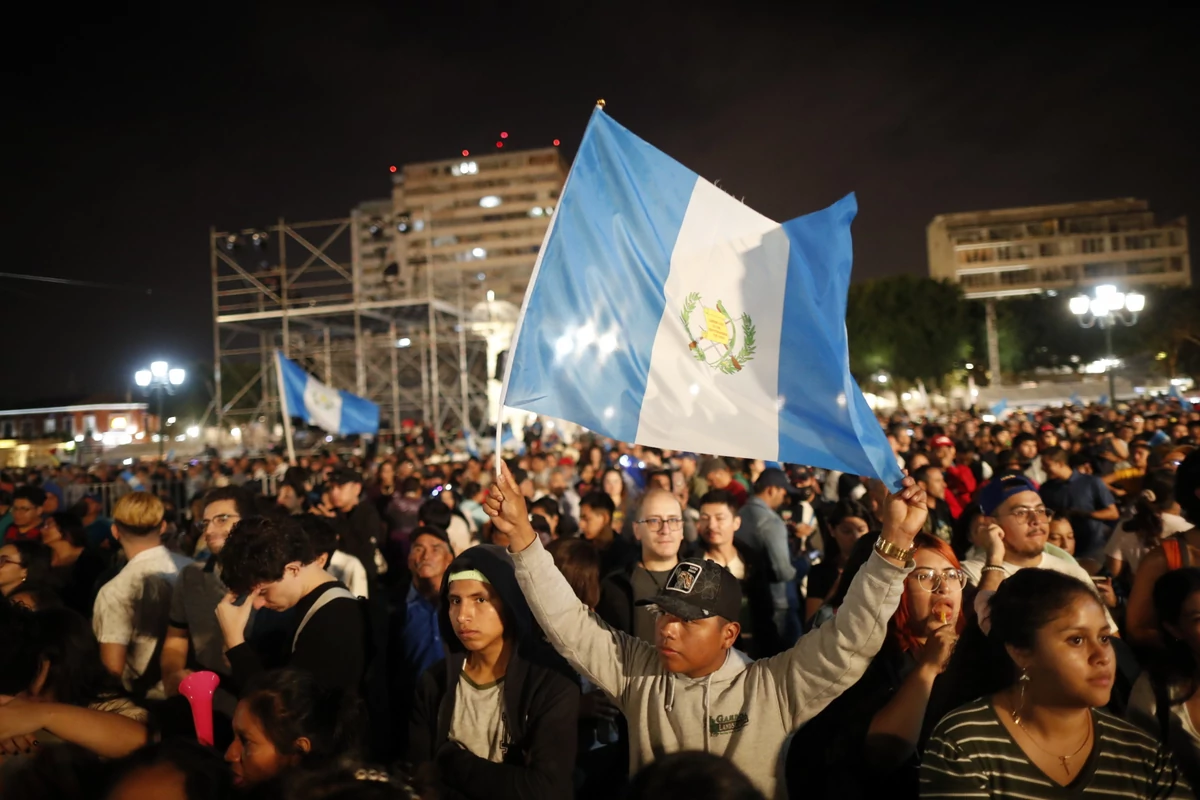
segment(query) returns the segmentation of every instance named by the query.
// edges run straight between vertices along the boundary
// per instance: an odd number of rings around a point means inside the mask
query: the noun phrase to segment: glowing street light
[[[177,387],[183,385],[186,379],[186,371],[181,368],[172,368],[167,361],[158,360],[151,363],[148,368],[136,371],[134,377],[135,384],[150,394],[157,394],[157,413],[159,424],[159,434],[153,439],[159,443],[159,461],[163,460],[166,435],[164,433],[167,422],[163,414],[165,395],[175,393]]]
[[[1136,292],[1122,293],[1112,284],[1095,286],[1093,296],[1082,294],[1072,297],[1069,302],[1069,309],[1077,318],[1081,327],[1090,328],[1098,325],[1105,333],[1106,356],[1103,360],[1109,383],[1109,401],[1114,407],[1116,403],[1115,380],[1115,369],[1120,363],[1112,354],[1112,330],[1115,325],[1132,326],[1137,322],[1138,314],[1145,309],[1145,296]]]

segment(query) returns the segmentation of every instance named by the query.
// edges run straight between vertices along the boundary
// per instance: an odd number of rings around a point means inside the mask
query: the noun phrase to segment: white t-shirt
[[[464,672],[460,676],[448,736],[451,741],[457,742],[474,755],[495,763],[502,763],[504,758],[503,748],[505,737],[503,721],[503,695],[504,679],[482,686],[474,683]]]
[[[1122,521],[1116,528],[1105,549],[1105,555],[1128,564],[1131,573],[1136,573],[1141,560],[1150,548],[1143,545],[1137,533],[1125,529],[1126,522]],[[1162,539],[1192,529],[1192,524],[1178,515],[1167,513],[1161,515],[1163,526]]]
[[[173,587],[181,570],[192,561],[187,556],[169,551],[166,547],[159,545],[144,551],[130,559],[120,572],[100,589],[94,604],[93,629],[99,643],[119,644],[127,646],[126,663],[122,679],[126,690],[132,690],[135,682],[145,674],[150,665],[159,641],[165,636],[169,618]]]
[[[465,520],[456,515],[452,515],[447,532],[454,555],[459,555],[476,544],[473,538],[470,530]]]
[[[1052,570],[1074,577],[1095,591],[1095,585],[1090,575],[1065,551],[1053,545],[1047,544],[1039,562],[1029,567]],[[978,586],[982,575],[982,569],[986,562],[986,558],[979,554],[978,548],[973,547],[968,554],[968,560],[962,562],[962,569],[967,574],[970,584]],[[1003,565],[1007,579],[1023,568],[1006,562]],[[1119,630],[1107,608],[1105,610],[1109,625],[1114,631]]]
[[[369,584],[368,575],[363,564],[357,557],[340,550],[335,550],[332,555],[327,566],[327,571],[341,582],[357,597],[369,598]]]

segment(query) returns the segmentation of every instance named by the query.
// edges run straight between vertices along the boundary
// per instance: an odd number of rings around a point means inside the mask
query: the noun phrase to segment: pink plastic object
[[[191,708],[198,741],[201,745],[210,746],[214,745],[213,730],[213,695],[220,682],[219,676],[211,671],[199,671],[190,675],[181,682],[179,688],[180,694],[188,700]]]

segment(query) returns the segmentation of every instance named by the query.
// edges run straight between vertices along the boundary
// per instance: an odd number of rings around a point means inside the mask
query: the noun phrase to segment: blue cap
[[[1037,493],[1037,486],[1025,476],[1010,476],[989,482],[983,488],[979,497],[979,502],[984,514],[990,517],[1009,498],[1017,494],[1028,491]]]

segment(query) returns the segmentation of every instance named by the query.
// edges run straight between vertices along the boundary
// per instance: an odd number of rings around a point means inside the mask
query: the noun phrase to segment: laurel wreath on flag
[[[715,307],[724,317],[730,328],[730,340],[723,357],[712,366],[726,374],[733,374],[741,370],[744,365],[754,358],[756,351],[756,330],[748,314],[743,313],[740,319],[743,336],[743,343],[740,351],[734,353],[737,336],[737,324],[719,299]],[[690,330],[690,317],[701,302],[701,295],[697,292],[691,292],[685,298],[681,311],[680,318],[689,339],[689,349],[696,360],[707,363],[706,356],[699,346],[698,338]]]

